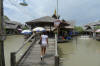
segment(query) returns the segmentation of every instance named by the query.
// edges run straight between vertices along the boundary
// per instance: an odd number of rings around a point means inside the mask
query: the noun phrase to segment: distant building
[[[88,34],[93,36],[93,35],[95,32],[96,28],[94,27],[99,26],[100,26],[100,21],[96,21],[98,22],[92,22],[85,25],[84,26],[84,32]]]
[[[7,34],[18,34],[19,33],[18,29],[22,29],[22,24],[18,22],[14,21],[4,20],[4,26],[6,27],[4,27],[6,31]]]

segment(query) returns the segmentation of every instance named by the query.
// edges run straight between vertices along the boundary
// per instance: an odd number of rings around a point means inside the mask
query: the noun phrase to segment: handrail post
[[[11,66],[16,66],[16,55],[15,57],[16,53],[14,52],[12,52],[11,55]]]
[[[55,66],[59,66],[59,59],[57,47],[57,34],[55,34]]]
[[[55,34],[55,53],[56,51],[55,56],[58,56],[57,45],[57,34]]]

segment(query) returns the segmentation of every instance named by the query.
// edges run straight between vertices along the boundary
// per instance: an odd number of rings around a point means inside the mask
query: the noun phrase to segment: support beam
[[[4,26],[3,21],[3,0],[0,0],[0,66],[5,66],[4,51],[4,29],[3,26],[4,28],[3,24]]]

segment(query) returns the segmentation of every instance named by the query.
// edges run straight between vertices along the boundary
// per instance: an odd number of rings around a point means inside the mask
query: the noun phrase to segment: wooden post
[[[11,66],[16,66],[16,55],[15,57],[16,53],[14,52],[10,54],[12,55],[10,56],[11,60]]]
[[[55,66],[59,66],[59,58],[57,45],[57,34],[55,34]]]
[[[59,58],[57,45],[58,38],[59,30],[60,21],[58,20],[54,22],[54,25],[57,30],[57,33],[55,35],[55,66],[59,66]]]
[[[55,66],[59,66],[59,56],[55,56]]]
[[[95,27],[94,25],[93,27],[93,39],[95,39],[96,38]]]
[[[3,21],[3,0],[0,0],[0,66],[5,66],[4,51],[4,27],[3,24],[4,26]]]

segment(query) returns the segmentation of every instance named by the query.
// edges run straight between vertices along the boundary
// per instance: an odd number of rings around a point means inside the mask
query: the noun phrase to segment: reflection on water
[[[79,37],[78,36],[77,41],[76,43],[76,38],[73,38],[75,39],[71,41],[73,42],[62,43],[58,45],[59,47],[60,52],[59,53],[61,58],[63,58],[62,61],[62,63],[60,63],[60,66],[100,66],[100,42],[92,39],[93,38],[87,38],[89,39],[85,38],[87,39],[83,38],[83,39]]]
[[[5,58],[5,62],[6,66],[10,66],[10,53],[13,52],[17,51],[20,47],[20,45],[21,47],[24,41],[24,37],[21,35],[14,35],[12,36],[7,36],[7,38],[4,42],[4,48]]]

